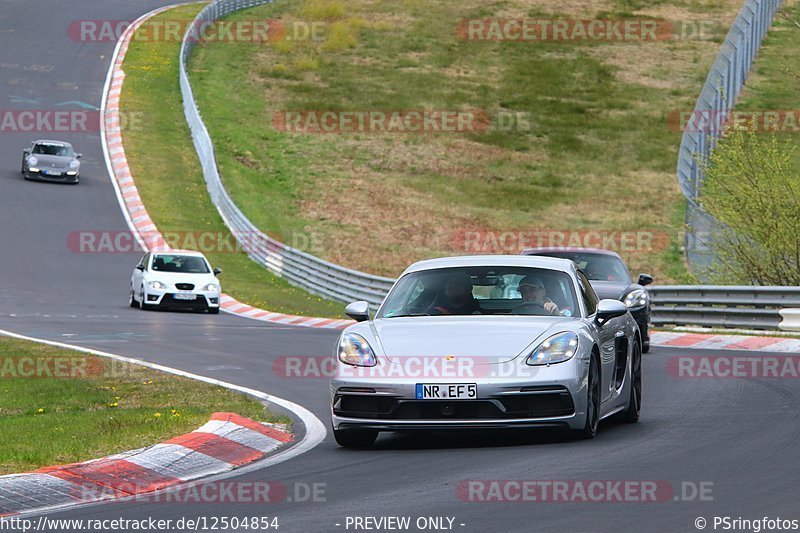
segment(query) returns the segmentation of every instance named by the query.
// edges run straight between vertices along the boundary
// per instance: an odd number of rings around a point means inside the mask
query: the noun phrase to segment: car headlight
[[[526,364],[533,366],[546,365],[564,362],[572,358],[577,351],[578,345],[578,338],[577,334],[570,332],[566,332],[553,335],[544,341],[530,354],[526,360]]]
[[[339,344],[338,351],[338,357],[341,362],[352,366],[371,367],[376,365],[377,361],[374,352],[368,343],[362,336],[352,333],[346,333],[342,338]]]
[[[148,282],[148,284],[151,288],[158,289],[167,289],[166,285],[159,281],[152,281]]]
[[[77,160],[72,160],[69,165],[69,168],[75,170],[73,169],[78,169],[80,166],[80,162]]]
[[[212,292],[218,290],[218,285],[213,283],[208,284],[202,288],[202,290],[208,292]]]
[[[649,295],[645,289],[636,289],[627,294],[622,302],[630,309],[634,309],[644,307],[648,303],[649,299]]]
[[[34,166],[38,163],[38,159],[36,157],[32,156],[31,156],[29,157],[28,157],[27,161],[30,166]]]

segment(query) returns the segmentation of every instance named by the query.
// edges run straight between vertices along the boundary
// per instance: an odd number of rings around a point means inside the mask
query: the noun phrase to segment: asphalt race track
[[[235,481],[281,481],[289,487],[296,483],[324,483],[325,501],[229,504],[116,502],[51,514],[59,518],[173,518],[205,516],[278,516],[281,531],[346,531],[346,516],[370,516],[453,517],[456,531],[695,531],[695,518],[719,516],[800,518],[797,474],[800,470],[800,380],[677,379],[666,372],[668,358],[687,353],[679,349],[654,348],[644,359],[644,413],[639,425],[604,423],[596,440],[572,441],[562,435],[537,432],[484,432],[461,434],[383,435],[371,451],[340,450],[330,437],[313,451],[267,469],[242,475]],[[306,406],[327,425],[328,381],[319,378],[289,379],[273,374],[272,361],[281,356],[320,356],[330,354],[336,331],[276,326],[223,314],[218,316],[139,311],[127,307],[128,279],[138,254],[74,254],[66,244],[72,231],[123,231],[127,229],[104,165],[98,133],[60,134],[3,132],[0,146],[0,248],[2,255],[0,329],[135,357],[267,392]],[[84,102],[98,106],[114,43],[75,43],[66,35],[70,21],[81,19],[133,19],[167,2],[148,0],[0,0],[0,109],[58,109],[63,102]],[[675,493],[660,502],[485,503],[461,501],[456,490],[463,480],[660,480],[671,484]],[[84,155],[80,186],[24,182],[19,171],[22,149],[34,138],[54,136],[72,142]],[[681,484],[712,486],[710,501],[681,501]]]

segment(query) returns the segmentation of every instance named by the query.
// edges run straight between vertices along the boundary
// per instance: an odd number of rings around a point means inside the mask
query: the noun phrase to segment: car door
[[[612,319],[600,326],[594,320],[592,323],[597,332],[601,367],[601,403],[611,400],[614,390],[614,379],[616,362],[615,335],[618,329],[618,319]],[[590,283],[582,272],[578,270],[578,279],[584,304],[587,310],[587,316],[594,317],[599,300]]]

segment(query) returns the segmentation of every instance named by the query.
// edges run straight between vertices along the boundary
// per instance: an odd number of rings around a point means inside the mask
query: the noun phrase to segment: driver
[[[539,277],[532,275],[527,275],[519,281],[518,289],[522,297],[522,302],[517,308],[527,307],[533,309],[538,307],[551,314],[556,315],[560,313],[560,311],[557,304],[545,296],[546,291],[543,282]]]

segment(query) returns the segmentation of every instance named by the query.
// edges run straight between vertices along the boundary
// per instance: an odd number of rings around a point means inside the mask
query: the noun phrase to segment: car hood
[[[627,294],[632,286],[631,284],[623,282],[589,280],[599,299],[610,299],[621,300],[625,294]]]
[[[473,316],[456,317],[403,317],[374,320],[371,331],[378,337],[384,356],[389,360],[398,361],[406,357],[422,357],[469,356],[475,358],[475,364],[494,364],[511,360],[533,348],[532,344],[547,331],[564,322],[574,322],[574,318],[559,317],[503,316]]]
[[[145,277],[147,282],[154,281],[159,281],[173,287],[175,283],[190,283],[194,284],[196,288],[206,285],[213,282],[219,284],[218,280],[212,273],[204,274],[192,274],[168,272],[147,272]]]
[[[37,160],[37,166],[41,168],[45,167],[48,168],[55,168],[62,169],[67,168],[74,159],[75,158],[69,157],[39,154],[32,154]]]

